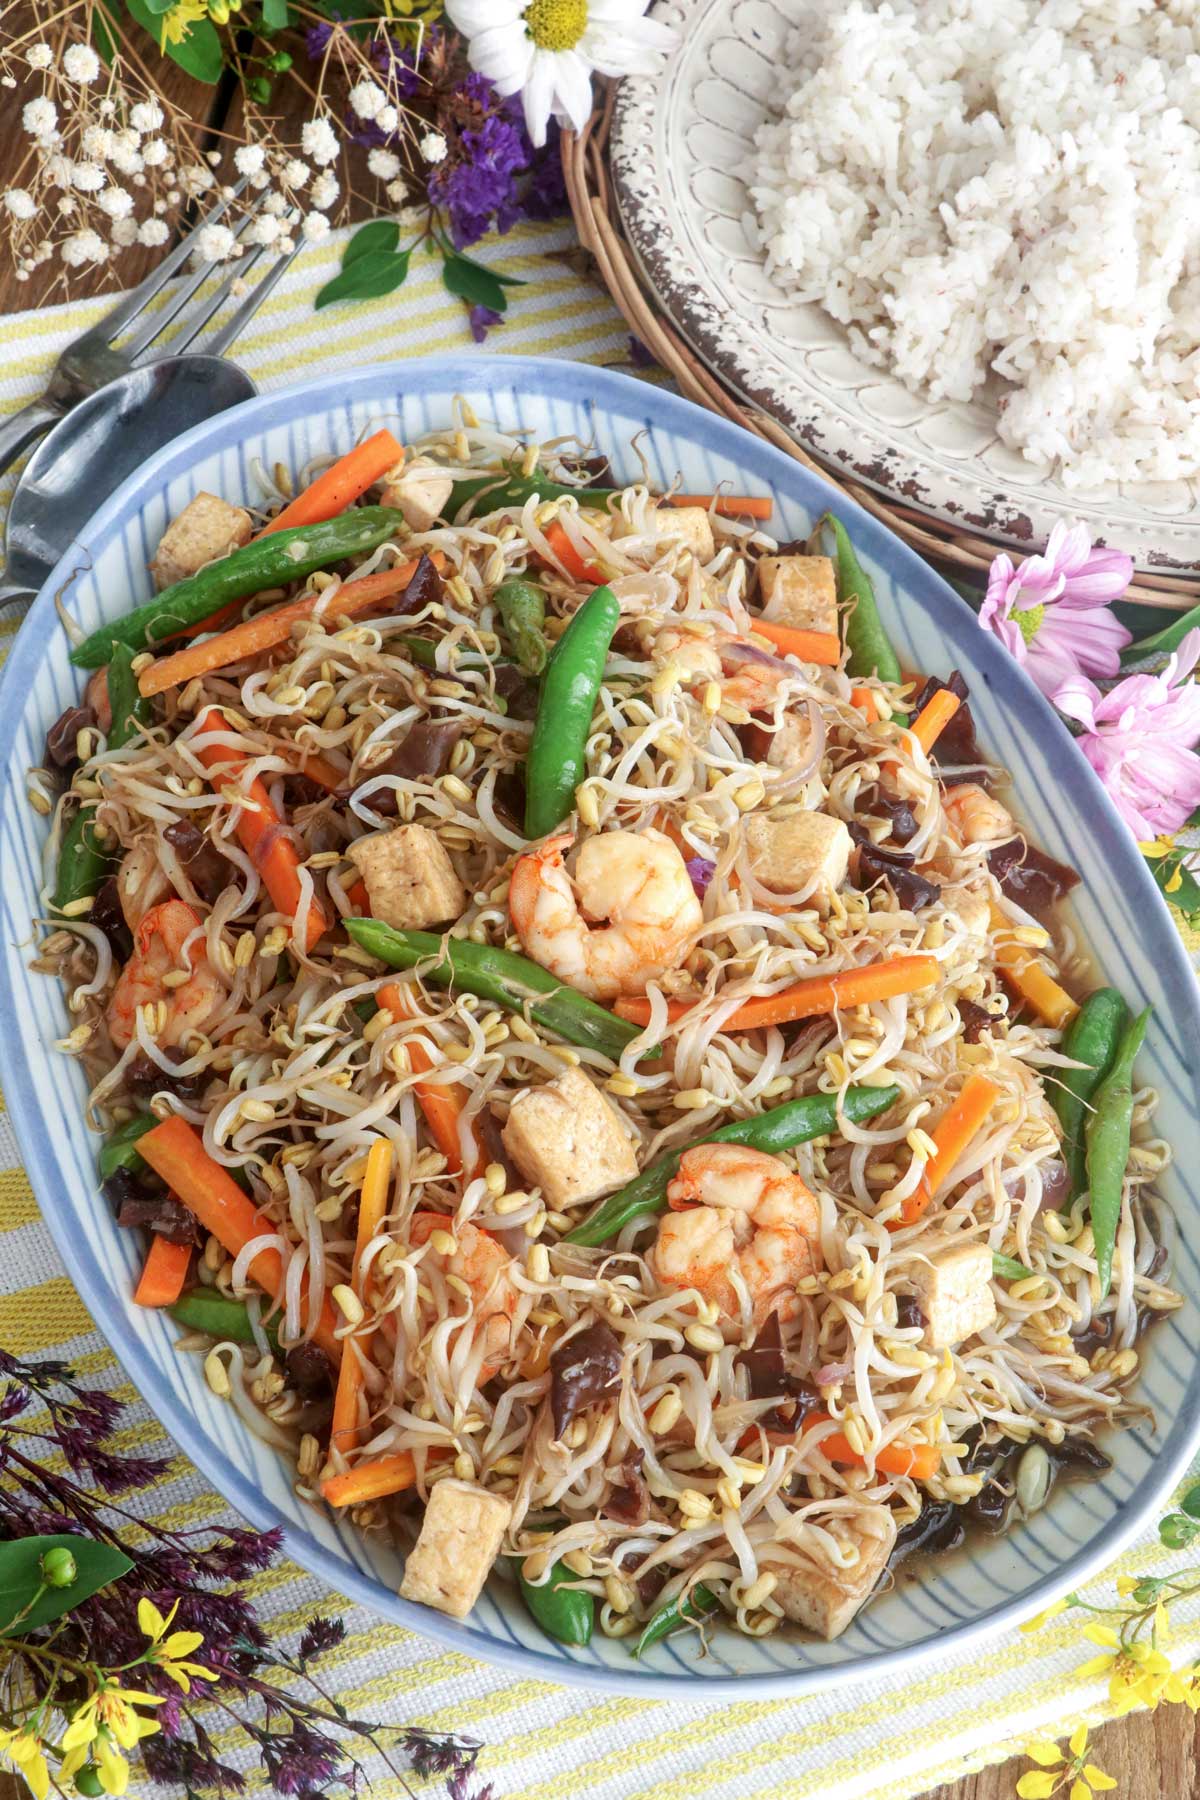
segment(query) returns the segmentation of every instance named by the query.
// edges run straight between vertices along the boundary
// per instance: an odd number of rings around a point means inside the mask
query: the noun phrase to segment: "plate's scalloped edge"
[[[704,54],[710,33],[720,28],[726,45],[750,52],[743,21],[769,7],[783,22],[795,0],[661,0],[653,15],[680,30],[684,44],[658,75],[626,76],[617,86],[609,145],[614,191],[622,223],[644,281],[690,346],[732,390],[783,426],[825,466],[947,524],[1025,548],[1046,538],[1060,516],[1083,518],[1095,543],[1110,542],[1132,555],[1136,566],[1163,574],[1200,575],[1200,479],[1178,484],[1179,506],[1168,512],[1145,504],[1132,483],[1085,495],[1065,487],[1051,475],[1007,482],[977,461],[990,448],[1008,452],[995,433],[957,466],[911,438],[916,425],[958,420],[977,434],[989,414],[983,403],[940,402],[908,392],[920,414],[904,429],[873,417],[861,397],[873,388],[899,385],[884,369],[859,361],[854,410],[801,357],[794,361],[754,329],[723,294],[720,276],[703,265],[703,235],[686,233],[688,214],[704,211],[693,192],[685,197],[682,159],[648,155],[651,145],[661,150],[667,119],[687,104],[679,88]],[[729,57],[721,65],[727,91],[742,94],[747,118],[762,105],[735,82]],[[843,328],[822,312],[819,317],[849,358],[855,355]],[[772,303],[786,310],[798,304],[782,286],[772,284]],[[759,284],[769,280],[760,263],[750,263]],[[736,181],[734,170],[713,166],[711,172]],[[715,78],[711,62],[702,77]]]

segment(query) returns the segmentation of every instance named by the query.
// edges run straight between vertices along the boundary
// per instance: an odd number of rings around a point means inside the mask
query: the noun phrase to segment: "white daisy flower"
[[[452,24],[468,39],[471,66],[491,79],[502,96],[521,92],[528,132],[534,145],[544,145],[550,114],[579,131],[585,124],[592,107],[592,73],[611,76],[655,72],[661,55],[673,48],[678,38],[673,29],[644,17],[649,0],[446,0],[446,13]]]

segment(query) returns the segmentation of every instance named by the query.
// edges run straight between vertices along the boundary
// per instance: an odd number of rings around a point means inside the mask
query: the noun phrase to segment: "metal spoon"
[[[75,405],[39,443],[22,474],[9,509],[6,532],[6,582],[0,586],[0,603],[29,604],[80,530],[121,483],[159,449],[196,424],[253,396],[257,390],[251,378],[230,361],[214,354],[175,357],[133,369]]]

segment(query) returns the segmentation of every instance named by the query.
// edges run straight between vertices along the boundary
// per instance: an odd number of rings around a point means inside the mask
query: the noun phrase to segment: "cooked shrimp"
[[[83,703],[94,712],[99,730],[107,736],[112,726],[112,715],[108,687],[108,670],[107,665],[93,672],[87,683]]]
[[[131,931],[136,931],[148,912],[171,894],[171,884],[158,859],[155,841],[147,837],[134,844],[121,861],[117,874],[117,893],[124,919]]]
[[[796,1311],[795,1284],[821,1266],[818,1202],[802,1180],[777,1157],[738,1145],[713,1143],[687,1149],[666,1194],[672,1211],[661,1220],[649,1262],[659,1281],[669,1287],[696,1289],[703,1297],[716,1303],[727,1320],[738,1321],[741,1302],[729,1272],[736,1271],[749,1293],[758,1325],[775,1309],[786,1319]]]
[[[966,783],[951,788],[943,794],[943,808],[952,827],[965,847],[979,843],[997,843],[1009,840],[1017,833],[1013,816],[983,787],[974,783]]]
[[[614,830],[588,838],[579,850],[573,883],[562,860],[573,840],[570,834],[556,835],[517,860],[510,883],[509,906],[516,931],[527,954],[575,989],[601,1001],[644,992],[650,980],[681,962],[690,935],[701,926],[703,914],[680,850],[663,833]]]
[[[510,1276],[515,1259],[489,1234],[469,1222],[455,1225],[448,1215],[422,1213],[415,1216],[410,1229],[411,1242],[424,1245],[436,1229],[448,1232],[454,1239],[457,1247],[449,1254],[431,1248],[431,1254],[437,1256],[446,1275],[463,1282],[471,1292],[475,1335],[482,1333],[486,1359],[478,1377],[484,1381],[506,1360],[513,1348],[513,1321],[521,1296]]]
[[[651,650],[654,661],[663,666],[672,666],[691,687],[718,681],[722,699],[752,712],[772,709],[781,682],[796,678],[797,670],[770,654],[727,632],[707,635],[682,627],[671,627],[657,633]]]
[[[162,1023],[152,1032],[161,1048],[178,1046],[193,1032],[201,1032],[225,991],[208,961],[197,915],[183,902],[175,898],[153,907],[142,917],[136,929],[134,951],[121,973],[108,1004],[107,1019],[111,1039],[118,1048],[125,1048],[135,1037],[138,1008],[146,1004],[159,1006]],[[185,978],[176,984],[169,979],[177,973]]]

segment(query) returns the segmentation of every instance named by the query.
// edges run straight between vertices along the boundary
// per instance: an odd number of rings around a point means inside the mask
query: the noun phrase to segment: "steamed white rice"
[[[1200,472],[1200,4],[1195,0],[1103,0],[1091,5],[1065,0],[891,0],[891,4],[821,0],[815,20],[793,33],[777,96],[777,121],[762,127],[747,171],[768,258],[777,278],[848,326],[857,352],[934,397],[967,400],[996,372],[1002,439],[1078,488],[1115,480],[1173,480]]]

